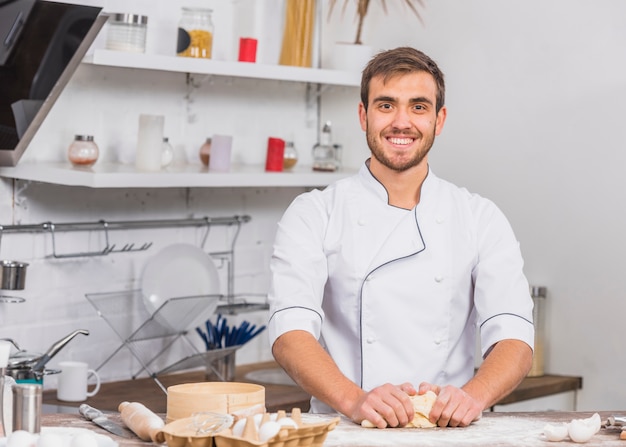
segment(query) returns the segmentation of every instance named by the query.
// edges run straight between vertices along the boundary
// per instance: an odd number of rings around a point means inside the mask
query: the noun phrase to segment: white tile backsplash
[[[186,227],[157,229],[109,231],[109,241],[119,247],[127,243],[153,242],[152,247],[146,251],[129,253],[113,253],[107,256],[75,257],[60,259],[52,257],[52,237],[49,232],[7,233],[2,235],[1,257],[28,262],[26,289],[11,293],[24,297],[26,302],[18,304],[0,304],[0,337],[12,338],[29,351],[44,352],[57,340],[77,329],[89,329],[90,336],[77,335],[47,366],[53,368],[62,360],[83,360],[96,369],[121,344],[120,339],[85,297],[87,293],[109,292],[140,287],[141,273],[146,262],[168,244],[182,242],[200,246],[207,233],[205,227],[197,228]],[[253,300],[263,300],[269,283],[268,264],[277,218],[288,204],[302,189],[232,189],[96,190],[17,181],[20,204],[4,214],[3,223],[82,222],[163,219],[180,219],[189,217],[251,215],[251,221],[242,225],[235,247],[235,293],[253,293]],[[56,254],[101,250],[104,246],[103,233],[99,231],[55,233]],[[133,377],[142,368],[127,348],[122,348],[100,371],[103,381]],[[263,332],[237,353],[237,362],[247,363],[272,359],[266,337]],[[212,226],[209,231],[204,248],[208,252],[228,250],[236,231],[236,226]],[[188,342],[180,340],[151,366],[157,370],[191,353]],[[265,324],[267,311],[257,311],[227,318],[234,324],[244,319],[258,325]],[[166,340],[152,340],[137,348],[148,356],[161,350]],[[11,182],[3,179],[0,200],[1,204],[11,203]],[[191,344],[205,349],[199,337],[194,330],[187,335]],[[222,293],[226,293],[226,273],[222,268],[220,279]],[[56,386],[56,378],[52,374],[45,379],[46,388]]]

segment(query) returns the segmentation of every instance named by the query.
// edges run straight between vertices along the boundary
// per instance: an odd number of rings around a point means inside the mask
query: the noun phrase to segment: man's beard
[[[366,131],[366,136],[368,145],[372,154],[377,161],[386,167],[397,172],[403,172],[420,164],[424,159],[428,153],[434,142],[436,128],[433,128],[433,132],[426,136],[422,135],[419,141],[421,144],[420,150],[409,159],[397,160],[393,160],[386,155],[382,148],[382,144],[377,140],[375,135],[369,131],[369,125]],[[398,137],[402,137],[402,134],[398,134]]]

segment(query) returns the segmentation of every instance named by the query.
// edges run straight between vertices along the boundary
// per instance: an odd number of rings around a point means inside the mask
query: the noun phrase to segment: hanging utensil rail
[[[109,230],[156,229],[178,227],[201,227],[206,226],[207,232],[204,237],[203,244],[207,237],[209,228],[214,225],[235,225],[239,226],[243,223],[250,221],[251,217],[247,215],[227,217],[211,217],[176,219],[139,220],[135,221],[110,221],[102,220],[90,222],[75,222],[61,223],[45,222],[37,224],[11,225],[0,225],[0,244],[3,234],[10,233],[50,233],[52,238],[53,257],[58,258],[97,256],[102,256],[114,253],[126,253],[146,250],[152,246],[152,242],[147,242],[137,246],[133,243],[126,244],[120,248],[116,248],[116,245],[109,242]],[[94,251],[59,254],[56,249],[55,233],[62,232],[75,232],[78,231],[103,231],[105,240],[105,245],[103,249]]]

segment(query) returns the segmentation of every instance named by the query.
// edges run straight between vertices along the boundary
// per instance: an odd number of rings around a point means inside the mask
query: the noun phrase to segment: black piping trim
[[[323,321],[321,314],[315,310],[304,306],[291,306],[289,307],[283,308],[276,311],[271,315],[268,321],[268,323],[271,321],[274,316],[278,313],[286,310],[299,308],[311,311],[317,314],[321,322],[322,321]]]
[[[373,273],[379,269],[393,262],[411,257],[416,255],[422,252],[426,249],[426,245],[418,222],[416,212],[414,212],[414,217],[416,225],[420,238],[422,242],[423,248],[420,250],[403,257],[391,260],[377,267],[373,270],[368,273],[363,281],[362,281],[359,293],[359,329],[360,351],[360,378],[359,382],[360,388],[363,388],[363,373],[364,369],[363,360],[363,350],[362,327],[362,314],[363,298],[362,296],[363,286],[367,278]]]
[[[508,315],[520,318],[529,323],[533,326],[533,322],[524,317],[523,316],[512,313],[499,313],[501,314],[496,314],[488,318],[480,324],[479,328],[480,327],[481,329],[485,323],[494,318],[500,316],[504,315]]]

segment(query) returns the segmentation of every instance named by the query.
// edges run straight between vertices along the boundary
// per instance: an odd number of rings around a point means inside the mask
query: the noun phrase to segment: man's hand
[[[367,420],[377,427],[380,428],[404,426],[414,419],[414,408],[409,396],[417,394],[412,384],[406,383],[398,386],[390,384],[385,384],[375,388],[368,392],[363,394],[357,401],[350,415],[351,419],[358,423]]]
[[[443,387],[424,382],[419,385],[419,395],[431,390],[438,395],[429,415],[429,420],[441,427],[466,427],[472,422],[478,420],[482,415],[483,405],[462,389],[448,385]]]

